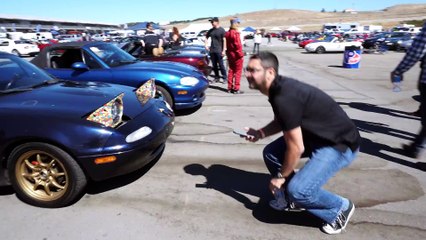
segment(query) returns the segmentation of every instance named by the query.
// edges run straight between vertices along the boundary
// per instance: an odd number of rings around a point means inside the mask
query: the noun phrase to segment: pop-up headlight
[[[89,115],[86,119],[90,121],[98,123],[108,127],[114,127],[121,123],[122,122],[123,110],[123,101],[122,99],[124,95],[124,93],[123,93],[118,96],[102,106]]]

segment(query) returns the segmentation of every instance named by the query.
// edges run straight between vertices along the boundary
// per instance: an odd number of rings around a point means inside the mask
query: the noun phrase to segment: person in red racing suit
[[[234,18],[230,20],[231,25],[229,31],[225,34],[227,49],[226,53],[228,61],[228,92],[231,93],[237,94],[244,93],[240,89],[240,83],[244,58],[244,56],[240,33],[238,32],[238,28],[240,23],[240,19]]]

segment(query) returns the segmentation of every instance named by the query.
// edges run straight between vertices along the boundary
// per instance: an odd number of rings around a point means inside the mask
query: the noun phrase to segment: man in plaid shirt
[[[402,74],[407,71],[419,61],[421,62],[421,73],[419,79],[419,87],[421,103],[420,104],[421,129],[414,141],[409,145],[403,145],[403,149],[405,154],[410,157],[415,158],[419,157],[420,151],[426,147],[426,22],[425,22],[421,31],[413,41],[412,46],[408,50],[406,54],[403,59],[396,68],[391,74],[391,81],[395,80],[395,76],[400,76],[402,80]]]

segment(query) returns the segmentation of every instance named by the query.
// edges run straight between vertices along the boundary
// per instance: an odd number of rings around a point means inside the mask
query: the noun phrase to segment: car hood
[[[187,64],[180,63],[176,62],[162,61],[141,61],[134,63],[117,67],[114,69],[135,69],[148,70],[158,72],[166,72],[175,74],[183,76],[185,76],[197,74],[201,74],[197,69]]]
[[[134,117],[144,111],[150,104],[149,102],[143,105],[136,98],[133,88],[119,85],[103,83],[63,81],[59,83],[34,89],[34,90],[3,95],[0,105],[1,108],[10,108],[19,111],[38,111],[37,115],[58,116],[76,118],[80,118],[92,112],[113,99],[122,93],[124,93],[123,101],[125,114],[130,117]]]

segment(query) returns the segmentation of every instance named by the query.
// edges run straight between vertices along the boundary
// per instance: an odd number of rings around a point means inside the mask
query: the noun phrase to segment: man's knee
[[[288,196],[291,200],[297,203],[304,204],[308,204],[313,202],[313,196],[314,194],[312,190],[308,190],[303,184],[297,183],[297,179],[292,179],[287,186],[286,189]]]

